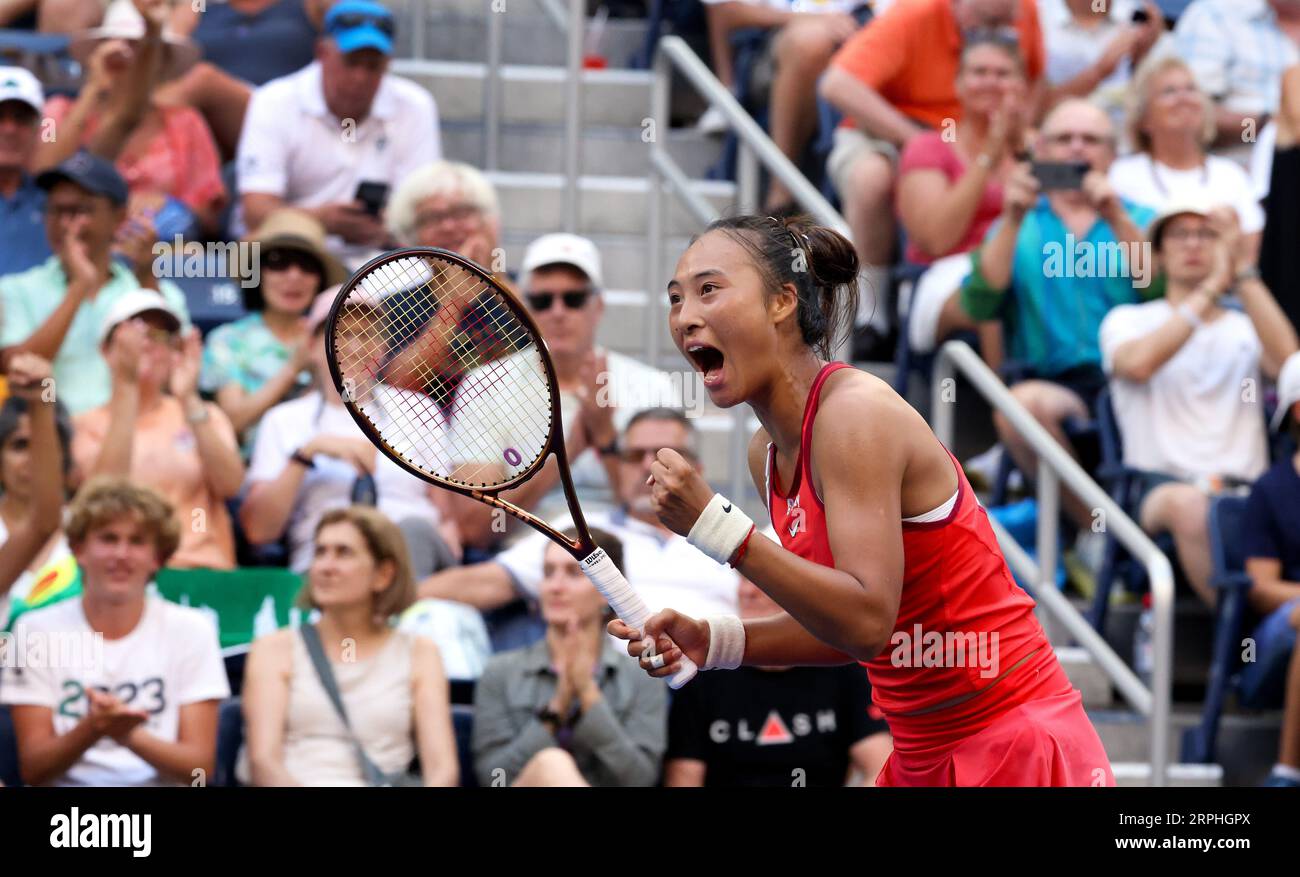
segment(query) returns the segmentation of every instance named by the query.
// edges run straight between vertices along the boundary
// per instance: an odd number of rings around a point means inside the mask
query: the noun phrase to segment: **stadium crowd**
[[[607,306],[602,254],[593,240],[557,231],[531,240],[518,266],[502,264],[499,195],[481,169],[443,157],[437,103],[425,88],[390,72],[401,20],[375,0],[0,0],[0,33],[61,33],[80,74],[71,84],[41,81],[42,65],[0,67],[0,619],[9,649],[46,638],[102,635],[102,650],[71,666],[0,661],[0,778],[32,784],[481,785],[871,785],[891,747],[862,668],[754,668],[704,675],[676,694],[641,673],[604,631],[610,610],[568,553],[477,503],[424,484],[380,454],[353,421],[330,377],[322,336],[334,294],[355,267],[395,246],[447,247],[502,275],[536,317],[555,363],[575,485],[596,539],[652,608],[758,617],[778,610],[764,593],[660,524],[645,482],[654,453],[670,447],[702,467],[699,435],[669,374],[597,343]],[[1240,537],[1257,658],[1243,675],[1243,700],[1285,711],[1272,785],[1300,785],[1300,255],[1300,0],[702,0],[712,66],[789,157],[842,206],[866,275],[857,349],[867,358],[898,344],[920,362],[949,337],[968,338],[1049,433],[1103,479],[1082,425],[1112,419],[1121,438],[1126,510],[1153,536],[1166,536],[1188,589],[1213,609],[1217,601],[1211,507],[1218,496],[1246,496]],[[191,240],[256,245],[256,271],[241,283],[242,317],[203,326],[157,250]],[[163,595],[201,581],[232,594],[256,587],[267,567],[302,581],[298,601],[229,631],[224,607]],[[565,501],[553,467],[503,496],[565,528]],[[1078,556],[1099,573],[1093,510],[1068,493],[1062,507]],[[392,384],[423,391],[419,336],[386,363]],[[992,427],[1016,470],[1033,480],[1035,455],[1011,423],[998,415]],[[777,216],[795,209],[784,186],[770,184],[763,203]],[[699,130],[718,133],[717,113],[705,113]]]

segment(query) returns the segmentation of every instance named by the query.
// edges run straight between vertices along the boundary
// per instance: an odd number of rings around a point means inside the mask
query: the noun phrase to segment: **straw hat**
[[[326,232],[324,226],[311,215],[299,209],[284,207],[275,210],[267,216],[260,227],[244,239],[248,242],[256,242],[263,254],[270,249],[292,249],[309,254],[320,263],[323,272],[321,282],[322,289],[341,284],[347,280],[351,273],[342,262],[329,251],[326,245]],[[245,289],[246,307],[250,310],[258,310],[262,305],[260,289]]]
[[[247,236],[245,240],[259,243],[262,250],[277,249],[294,249],[311,254],[320,262],[324,271],[323,286],[330,286],[340,284],[347,280],[351,273],[338,258],[331,254],[326,246],[326,232],[324,226],[313,216],[297,208],[282,207],[271,212],[256,231]]]

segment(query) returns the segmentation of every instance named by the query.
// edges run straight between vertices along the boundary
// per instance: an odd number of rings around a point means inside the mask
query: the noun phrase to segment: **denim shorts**
[[[1296,645],[1297,631],[1290,623],[1290,616],[1300,602],[1300,598],[1294,598],[1265,617],[1252,632],[1255,646],[1255,660],[1245,664],[1240,678],[1239,699],[1242,705],[1249,708],[1275,708],[1282,705],[1290,660]]]

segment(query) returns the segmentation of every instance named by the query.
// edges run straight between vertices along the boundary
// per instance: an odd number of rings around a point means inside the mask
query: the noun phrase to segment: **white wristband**
[[[689,543],[720,564],[727,564],[753,527],[753,521],[729,500],[719,494],[714,494],[687,536]]]
[[[740,618],[733,615],[718,615],[704,619],[708,625],[710,634],[709,645],[705,663],[702,669],[734,669],[740,666],[743,660],[746,638],[744,626]]]
[[[1185,319],[1194,329],[1198,328],[1202,325],[1202,321],[1189,302],[1183,302],[1177,309],[1177,313]]]

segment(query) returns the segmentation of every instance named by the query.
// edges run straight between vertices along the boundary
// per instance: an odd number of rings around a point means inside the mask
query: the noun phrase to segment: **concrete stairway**
[[[651,73],[623,66],[641,43],[646,29],[643,21],[609,20],[599,50],[610,61],[609,69],[585,70],[582,75],[582,128],[577,232],[593,239],[602,251],[606,275],[606,311],[598,339],[608,349],[644,358],[650,331],[658,325],[656,365],[694,382],[690,369],[670,342],[661,293],[647,291],[650,266],[646,250],[649,157]],[[500,199],[507,265],[518,265],[528,243],[540,234],[561,229],[564,191],[565,37],[535,0],[505,0],[503,16],[502,111],[498,169],[488,172]],[[409,57],[414,38],[409,26],[416,0],[390,0],[399,18],[399,54],[392,71],[425,86],[438,101],[446,157],[482,166],[485,150],[483,103],[487,83],[486,42],[491,0],[430,0],[425,11],[424,60]],[[694,190],[722,212],[734,209],[735,184],[701,179],[720,156],[721,141],[688,129],[669,130],[664,120],[655,120],[654,136],[665,138],[671,155],[694,182]],[[732,415],[710,405],[700,390],[696,414],[706,471],[717,485],[727,484],[731,474]],[[671,196],[664,201],[666,234],[660,277],[667,277],[699,225]],[[753,516],[763,511],[756,491],[739,499]]]

